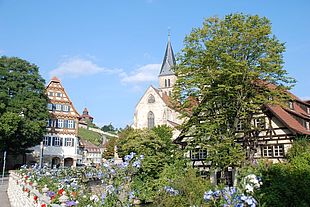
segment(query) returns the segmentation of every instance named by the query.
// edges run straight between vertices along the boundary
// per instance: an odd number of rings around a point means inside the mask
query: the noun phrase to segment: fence
[[[49,190],[47,186],[45,184],[45,186],[41,191],[41,192],[35,187],[37,187],[37,183],[36,182],[32,183],[28,180],[27,181],[27,177],[22,175],[15,171],[10,171],[8,187],[7,191],[11,207],[45,207],[49,206],[56,207],[65,207],[68,200],[68,198],[64,191],[63,193],[59,200],[61,203],[60,205],[56,204],[51,204],[50,197],[46,194]]]

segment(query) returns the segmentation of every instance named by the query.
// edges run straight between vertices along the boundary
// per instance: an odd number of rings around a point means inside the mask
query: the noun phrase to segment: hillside
[[[78,136],[82,139],[89,141],[94,144],[98,146],[101,144],[102,140],[102,135],[97,132],[92,131],[84,128],[79,128],[78,131]]]

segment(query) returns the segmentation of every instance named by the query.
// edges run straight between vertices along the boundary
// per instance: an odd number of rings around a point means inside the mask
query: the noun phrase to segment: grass
[[[89,141],[94,144],[98,146],[100,145],[102,141],[102,137],[101,134],[98,133],[84,128],[79,128],[78,131],[78,136],[82,139]]]

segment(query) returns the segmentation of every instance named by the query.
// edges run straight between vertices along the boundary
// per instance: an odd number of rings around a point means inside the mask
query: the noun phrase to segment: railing
[[[37,188],[37,182],[31,183],[26,178],[26,176],[22,176],[22,175],[15,171],[10,171],[9,182],[7,191],[11,207],[45,207],[49,206],[54,207],[65,207],[68,200],[68,196],[67,198],[65,191],[60,198],[59,196],[59,202],[60,200],[61,204],[51,204],[51,202],[50,197],[46,194],[49,190],[45,184],[45,186],[41,191],[43,192],[40,192]]]

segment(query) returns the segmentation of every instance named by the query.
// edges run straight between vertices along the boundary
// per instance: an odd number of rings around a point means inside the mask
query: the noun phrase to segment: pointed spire
[[[170,37],[170,29],[168,29],[168,41],[165,53],[164,59],[162,64],[161,69],[159,76],[170,75],[174,75],[174,71],[173,73],[172,68],[176,63],[175,58],[171,44]]]
[[[60,82],[60,78],[59,80],[56,76],[53,76],[51,80],[51,81],[56,82]]]

